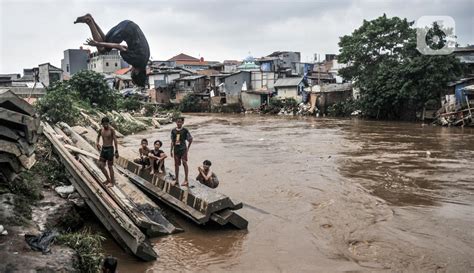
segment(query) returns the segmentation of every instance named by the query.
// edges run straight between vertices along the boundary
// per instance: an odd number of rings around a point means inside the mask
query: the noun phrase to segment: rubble
[[[75,191],[75,189],[73,185],[68,185],[70,186],[59,186],[55,188],[55,190],[62,198],[66,198]]]
[[[17,174],[26,169],[30,169],[36,161],[34,153],[35,149],[35,144],[41,131],[40,120],[33,107],[8,89],[0,89],[0,121],[2,125],[0,125],[0,179],[11,181],[15,180]]]

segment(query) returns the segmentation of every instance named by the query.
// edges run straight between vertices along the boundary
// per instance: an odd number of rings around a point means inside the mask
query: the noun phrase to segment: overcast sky
[[[338,53],[338,45],[339,37],[348,34],[361,25],[363,19],[373,19],[385,13],[389,16],[405,17],[412,21],[424,15],[445,15],[453,17],[456,23],[456,34],[461,45],[474,44],[474,0],[430,1],[417,0],[409,1],[377,1],[373,0],[355,1],[345,0],[337,1],[305,0],[281,1],[259,0],[202,1],[196,0],[178,1],[140,1],[134,0],[122,1],[67,1],[45,0],[16,1],[0,0],[0,73],[20,73],[23,69],[47,62],[59,67],[65,49],[78,48],[91,35],[87,26],[83,24],[72,24],[76,17],[90,12],[105,32],[122,20],[128,19],[138,23],[147,38],[150,46],[152,60],[164,60],[182,52],[197,57],[203,56],[205,60],[222,61],[226,59],[234,59],[241,60],[250,54],[255,57],[267,55],[276,50],[301,51],[302,61],[312,61],[314,54]]]

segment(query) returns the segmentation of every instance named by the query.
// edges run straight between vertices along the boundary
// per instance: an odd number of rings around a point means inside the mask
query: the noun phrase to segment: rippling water
[[[153,239],[153,243],[160,256],[159,261],[144,263],[123,252],[111,239],[107,241],[106,252],[119,257],[119,272],[160,272],[183,271],[237,272],[394,271],[465,272],[474,271],[474,209],[474,129],[445,128],[406,123],[352,120],[230,115],[192,115],[185,123],[195,138],[189,156],[192,177],[197,174],[197,167],[205,158],[214,162],[212,167],[222,181],[218,190],[247,204],[239,213],[250,221],[248,231],[197,226],[178,215],[170,215],[187,230],[180,234]],[[142,137],[165,140],[165,151],[169,150],[170,125],[145,134],[127,137],[123,143],[128,149],[127,153],[132,157]]]

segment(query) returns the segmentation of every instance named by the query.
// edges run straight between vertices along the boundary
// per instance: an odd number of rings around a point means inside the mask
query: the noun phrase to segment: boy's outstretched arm
[[[113,48],[117,49],[121,51],[127,51],[128,47],[127,46],[116,43],[98,42],[89,38],[88,40],[87,38],[85,45],[89,45],[91,46],[107,48]]]

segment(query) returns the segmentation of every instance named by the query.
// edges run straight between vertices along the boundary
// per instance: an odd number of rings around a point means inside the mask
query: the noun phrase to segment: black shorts
[[[134,160],[134,162],[141,165],[146,166],[150,165],[150,159],[148,157],[144,157],[142,158],[138,158]]]
[[[114,147],[112,146],[105,146],[107,147],[102,147],[100,155],[100,161],[106,162],[105,161],[113,162],[114,158]]]

